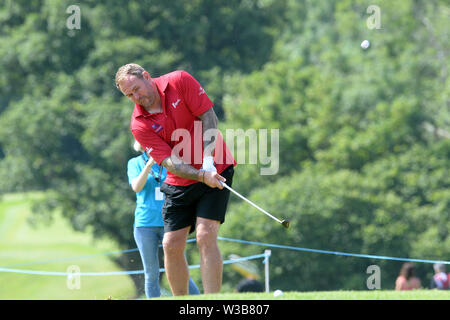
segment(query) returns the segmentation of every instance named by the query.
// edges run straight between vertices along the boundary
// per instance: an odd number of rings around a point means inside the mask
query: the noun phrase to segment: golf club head
[[[290,221],[286,219],[287,220],[282,220],[281,225],[282,223],[283,227],[287,228],[285,229],[289,228],[290,224]]]

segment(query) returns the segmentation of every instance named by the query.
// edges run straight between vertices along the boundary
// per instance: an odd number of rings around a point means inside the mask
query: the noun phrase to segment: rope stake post
[[[268,293],[270,292],[269,279],[269,258],[271,255],[271,250],[268,250],[268,249],[264,251],[264,254],[265,258],[263,262],[265,265],[265,292]]]

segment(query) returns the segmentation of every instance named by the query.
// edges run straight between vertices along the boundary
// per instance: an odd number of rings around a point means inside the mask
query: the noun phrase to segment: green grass
[[[64,258],[78,257],[118,250],[114,244],[106,241],[96,242],[87,234],[73,231],[67,222],[57,213],[51,225],[40,225],[35,228],[29,225],[26,221],[31,214],[31,203],[45,195],[39,193],[5,195],[0,200],[0,266],[18,269],[66,272],[69,265],[76,265],[80,267],[81,272],[99,272],[122,271],[105,256],[98,256],[87,259],[79,259],[71,261],[18,266],[13,265]],[[62,276],[31,275],[0,272],[0,300],[9,299],[105,299],[110,296],[114,299],[134,299],[134,285],[128,276],[100,276],[96,277],[88,276],[81,278],[81,288],[77,290],[71,290],[67,288],[67,278]],[[403,291],[371,290],[373,291],[340,291],[318,292],[286,292],[280,297],[274,297],[272,293],[226,293],[206,295],[175,297],[163,297],[158,299],[195,300],[450,300],[450,291],[425,290]],[[143,301],[146,297],[140,297]]]
[[[118,250],[113,243],[106,241],[93,241],[92,237],[85,233],[73,231],[67,221],[62,218],[60,214],[56,214],[52,224],[32,227],[27,221],[31,214],[31,203],[45,195],[38,193],[5,195],[0,200],[0,266],[6,268],[59,272],[67,272],[67,268],[72,265],[78,265],[81,272],[102,272],[121,271],[108,257],[102,256],[93,257],[88,259],[79,259],[61,262],[30,265],[19,265],[40,261],[77,257]],[[0,299],[105,299],[112,296],[122,299],[132,299],[135,293],[133,284],[129,276],[86,276],[81,278],[80,289],[70,290],[67,285],[67,278],[62,276],[34,275],[0,272]]]
[[[373,290],[369,291],[336,291],[314,292],[284,292],[282,297],[274,297],[273,292],[269,293],[229,293],[191,296],[171,297],[164,297],[158,299],[166,300],[170,299],[183,300],[450,300],[450,291],[430,290],[396,291],[380,290]]]

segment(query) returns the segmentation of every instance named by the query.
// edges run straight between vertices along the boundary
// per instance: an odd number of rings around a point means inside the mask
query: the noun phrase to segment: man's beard
[[[147,96],[145,96],[140,99],[139,104],[145,107],[151,107],[152,103],[153,105],[153,100],[151,100],[151,98]]]

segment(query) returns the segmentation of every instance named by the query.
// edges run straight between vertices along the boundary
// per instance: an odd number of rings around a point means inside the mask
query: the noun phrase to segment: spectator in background
[[[237,286],[236,291],[241,293],[244,292],[264,292],[264,285],[259,281],[255,279],[251,278],[246,278],[239,282]]]
[[[434,271],[435,273],[431,280],[430,287],[432,289],[448,290],[450,287],[450,274],[447,274],[446,271],[445,265],[440,263],[437,263],[433,265]]]
[[[421,283],[420,279],[415,276],[415,266],[410,263],[405,263],[402,267],[399,275],[397,279],[396,278],[395,290],[407,290],[420,289],[421,287]]]
[[[136,152],[143,152],[139,156],[129,159],[127,167],[127,173],[130,186],[136,194],[136,205],[134,223],[134,237],[139,250],[144,269],[145,279],[145,293],[147,298],[160,297],[158,247],[164,236],[164,231],[162,215],[162,208],[164,201],[164,197],[159,188],[166,177],[166,169],[159,165],[145,153],[140,144],[136,141],[133,146]],[[199,290],[193,280],[189,278],[189,294],[199,294]]]

